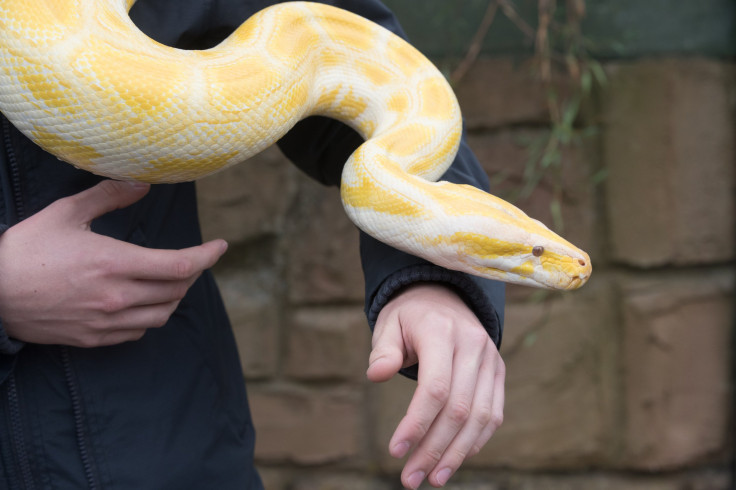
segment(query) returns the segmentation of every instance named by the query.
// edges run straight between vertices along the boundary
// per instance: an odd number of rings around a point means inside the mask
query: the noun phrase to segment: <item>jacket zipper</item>
[[[72,368],[69,349],[67,346],[61,346],[62,361],[66,380],[71,399],[77,443],[85,476],[89,490],[96,490],[100,488],[98,475],[96,467],[88,449],[89,439],[81,397],[79,393],[79,386],[74,372]]]
[[[12,144],[10,124],[6,117],[0,115],[2,123],[3,142],[8,163],[9,173],[13,203],[15,208],[15,222],[22,221],[25,217],[25,209],[22,197],[22,190],[20,173],[15,151]]]
[[[71,399],[78,447],[89,489],[94,490],[100,488],[97,483],[96,472],[88,450],[86,425],[77,383],[73,373],[68,348],[62,346],[61,351],[65,375]],[[25,490],[33,490],[34,486],[30,462],[23,434],[21,415],[15,378],[15,373],[11,372],[8,378],[8,396],[11,425],[14,447],[20,469],[22,484]],[[6,117],[0,115],[2,119],[2,137],[8,164],[10,182],[16,222],[22,221],[25,217],[25,209],[22,197],[22,191],[20,171],[11,138],[10,124]]]
[[[22,487],[26,490],[34,489],[34,485],[29,456],[24,436],[17,386],[14,372],[10,372],[7,381],[7,397],[8,403],[12,444],[20,472]],[[11,139],[10,122],[1,114],[2,124],[2,137],[8,165],[11,191],[14,207],[15,221],[18,222],[25,218],[25,212],[22,197],[20,172]],[[13,218],[8,216],[9,221]]]
[[[15,377],[12,372],[7,379],[7,391],[9,410],[10,424],[13,452],[15,453],[18,466],[20,470],[20,479],[23,490],[31,490],[35,489],[31,468],[24,436],[19,406],[18,394]]]

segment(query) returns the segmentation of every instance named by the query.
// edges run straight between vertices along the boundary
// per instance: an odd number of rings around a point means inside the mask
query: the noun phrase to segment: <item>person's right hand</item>
[[[144,248],[91,232],[90,225],[92,220],[110,211],[128,206],[142,198],[148,192],[149,186],[107,180],[78,194],[58,200],[31,217],[13,226],[0,236],[0,318],[8,336],[24,342],[92,347],[115,344],[138,339],[150,328],[163,326],[176,308],[188,289],[204,270],[214,265],[227,248],[226,241],[216,240],[183,250],[161,250]]]

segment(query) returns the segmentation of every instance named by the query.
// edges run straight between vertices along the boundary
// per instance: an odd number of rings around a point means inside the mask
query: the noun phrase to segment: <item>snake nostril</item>
[[[585,265],[586,267],[586,261],[582,259],[578,259],[578,261],[579,265],[584,267]]]

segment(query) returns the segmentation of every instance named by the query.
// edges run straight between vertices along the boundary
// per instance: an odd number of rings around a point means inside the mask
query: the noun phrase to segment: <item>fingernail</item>
[[[224,254],[227,251],[229,244],[225,241],[223,239],[220,245],[220,254]]]
[[[394,457],[399,458],[400,458],[404,457],[410,448],[410,443],[408,442],[401,442],[394,445],[392,453],[393,453]]]
[[[409,487],[414,490],[418,489],[425,477],[425,473],[421,471],[418,471],[409,476],[408,481]]]
[[[444,468],[437,473],[436,478],[439,485],[444,486],[447,482],[452,474],[452,470],[449,468]]]

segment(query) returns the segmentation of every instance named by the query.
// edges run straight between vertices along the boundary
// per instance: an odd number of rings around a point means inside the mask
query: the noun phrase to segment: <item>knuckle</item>
[[[502,412],[501,413],[497,413],[492,415],[490,423],[492,424],[494,428],[498,428],[502,425],[504,420],[504,416]]]
[[[485,347],[486,343],[490,342],[490,338],[487,332],[478,323],[478,328],[470,328],[465,334],[470,341],[475,343],[479,345],[479,347]]]
[[[174,274],[176,278],[181,279],[186,279],[193,275],[194,269],[194,264],[192,260],[188,258],[181,258],[175,262],[174,267]]]
[[[467,457],[472,457],[476,455],[480,452],[481,448],[478,444],[474,444],[469,450],[467,454]]]
[[[506,373],[506,366],[504,360],[500,358],[499,357],[498,362],[496,368],[496,372],[497,376],[505,377]]]
[[[425,450],[424,455],[424,461],[428,463],[426,466],[430,468],[434,467],[440,460],[444,454],[443,450],[437,447],[430,447]]]
[[[446,334],[450,334],[454,331],[455,327],[455,323],[456,319],[450,312],[443,309],[436,311],[432,311],[431,320],[435,328],[442,332]]]
[[[411,442],[415,442],[419,440],[426,434],[429,429],[431,422],[430,420],[425,420],[421,418],[417,417],[412,417],[411,415],[407,415],[404,422],[407,428],[407,440]]]
[[[104,193],[108,198],[112,198],[121,193],[123,184],[119,182],[112,180],[104,180],[98,184],[98,189]]]
[[[457,469],[468,456],[468,452],[461,449],[457,447],[450,447],[446,452],[443,458],[448,461],[449,465],[453,470]]]
[[[443,404],[447,402],[450,392],[450,387],[447,381],[434,380],[433,382],[428,385],[426,389],[429,397],[436,402]]]
[[[493,420],[493,415],[492,410],[490,406],[485,406],[478,409],[474,416],[478,424],[482,427],[489,425]]]
[[[94,265],[103,276],[108,276],[116,273],[119,267],[119,258],[116,257],[109,253],[103,253],[98,253],[94,261]]]
[[[458,425],[462,425],[469,419],[470,415],[470,407],[468,403],[461,401],[453,403],[449,408],[448,413],[448,418],[453,422]]]
[[[100,310],[107,314],[118,312],[124,309],[126,305],[125,300],[121,294],[115,292],[109,291],[103,295],[100,301]]]

